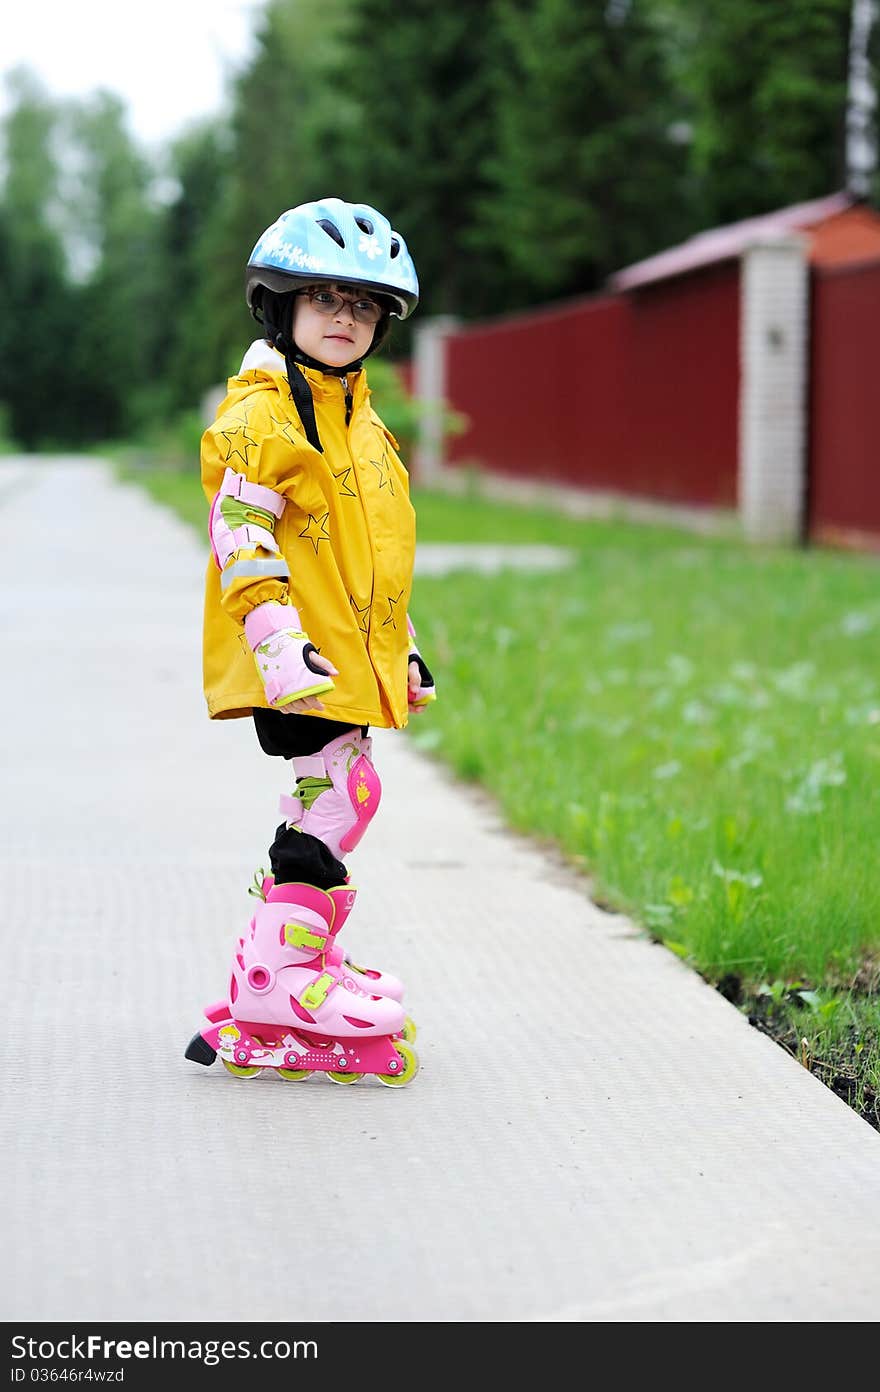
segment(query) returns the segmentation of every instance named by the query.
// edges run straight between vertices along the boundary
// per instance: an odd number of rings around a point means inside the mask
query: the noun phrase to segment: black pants
[[[276,830],[275,838],[269,850],[270,865],[276,884],[303,882],[328,890],[345,882],[347,878],[346,868],[320,839],[282,824]],[[329,742],[344,733],[357,728],[350,724],[302,715],[285,715],[278,711],[254,707],[253,718],[259,744],[267,755],[289,759],[315,754]],[[369,727],[361,726],[360,733],[365,737]]]

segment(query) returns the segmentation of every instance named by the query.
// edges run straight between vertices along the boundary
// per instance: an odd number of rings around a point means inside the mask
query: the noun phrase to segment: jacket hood
[[[286,375],[284,356],[264,339],[258,339],[253,341],[245,353],[239,371],[239,375],[247,372],[263,370],[272,373],[281,373]]]

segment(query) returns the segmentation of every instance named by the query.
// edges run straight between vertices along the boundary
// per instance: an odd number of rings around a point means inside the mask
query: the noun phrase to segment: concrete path
[[[0,467],[3,544],[2,940],[6,1009],[3,1109],[2,1305],[5,1320],[62,1321],[876,1322],[880,1301],[880,1136],[675,958],[590,902],[582,885],[545,854],[504,830],[492,808],[414,750],[406,734],[376,733],[374,752],[384,780],[382,810],[349,864],[361,895],[345,931],[357,957],[383,964],[406,979],[422,1071],[408,1088],[283,1082],[267,1073],[248,1083],[183,1058],[205,1003],[223,993],[231,947],[254,906],[245,892],[273,834],[286,768],[260,754],[248,721],[208,722],[200,686],[200,616],[205,547],[188,529],[95,463],[9,461]]]

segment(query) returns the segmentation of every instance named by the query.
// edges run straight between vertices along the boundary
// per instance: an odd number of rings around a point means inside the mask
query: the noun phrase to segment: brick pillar
[[[740,311],[739,511],[746,538],[758,542],[795,544],[803,538],[806,479],[807,432],[806,427],[809,319],[809,271],[804,240],[794,235],[755,244],[744,251],[741,262]]]
[[[419,482],[428,482],[442,469],[444,462],[443,412],[446,405],[446,370],[445,339],[457,326],[459,321],[452,316],[436,316],[421,321],[414,327],[413,378],[413,391],[419,407],[418,434],[413,459],[413,471]]]

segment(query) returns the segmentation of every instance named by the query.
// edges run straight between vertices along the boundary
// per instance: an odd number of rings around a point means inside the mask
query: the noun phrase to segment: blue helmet
[[[367,204],[349,204],[336,197],[306,203],[285,211],[259,238],[249,258],[246,274],[247,303],[252,312],[259,309],[262,293],[258,286],[280,294],[313,282],[330,281],[358,285],[388,298],[390,312],[402,320],[416,308],[419,296],[417,274],[403,238],[393,230],[386,217]]]

